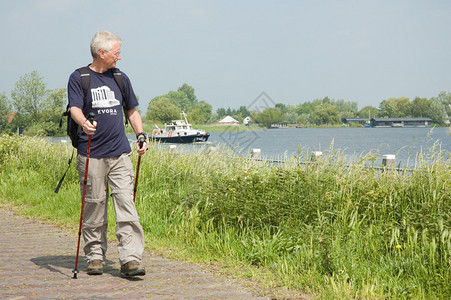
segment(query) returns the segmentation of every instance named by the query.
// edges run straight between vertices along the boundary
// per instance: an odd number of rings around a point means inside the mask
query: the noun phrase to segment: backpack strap
[[[125,118],[125,124],[127,127],[128,123],[128,115],[126,106],[125,101],[126,98],[127,100],[125,93],[125,87],[124,80],[122,76],[122,74],[118,68],[113,68],[112,70],[114,78],[121,92],[123,101],[122,102],[123,109]]]
[[[68,166],[65,172],[57,185],[57,186],[54,192],[57,193],[58,193],[60,189],[64,179],[65,179],[65,177],[70,167],[71,163],[72,162],[75,148],[74,147],[72,153],[71,157],[68,162]]]
[[[85,66],[78,69],[76,70],[80,73],[81,77],[81,81],[82,87],[84,94],[85,99],[86,97],[89,89],[90,81],[90,73],[89,68]]]

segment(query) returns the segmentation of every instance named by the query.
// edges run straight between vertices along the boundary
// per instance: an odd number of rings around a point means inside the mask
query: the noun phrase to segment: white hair
[[[106,51],[110,51],[117,42],[120,46],[122,44],[122,40],[116,35],[110,32],[106,31],[98,31],[94,36],[91,41],[90,48],[92,57],[97,59],[100,49],[102,49]]]

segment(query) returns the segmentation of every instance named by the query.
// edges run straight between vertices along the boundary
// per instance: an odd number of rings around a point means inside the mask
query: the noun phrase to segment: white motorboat
[[[182,115],[184,118],[184,120],[174,120],[170,123],[164,125],[164,129],[160,129],[155,123],[156,128],[152,133],[151,139],[164,143],[188,143],[205,142],[209,139],[210,134],[202,130],[193,129],[191,124],[187,120],[186,114],[182,111]]]

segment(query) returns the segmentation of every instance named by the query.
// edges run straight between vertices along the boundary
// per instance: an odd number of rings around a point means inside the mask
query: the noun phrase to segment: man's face
[[[100,56],[105,64],[108,68],[108,69],[115,68],[116,66],[116,62],[121,59],[121,48],[120,46],[117,42],[112,48],[112,49],[108,51],[101,49],[102,52]]]

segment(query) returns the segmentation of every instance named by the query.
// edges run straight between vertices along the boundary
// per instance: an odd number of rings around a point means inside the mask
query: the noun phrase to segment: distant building
[[[287,128],[288,126],[289,125],[285,122],[281,123],[274,123],[270,125],[270,128]]]
[[[229,116],[227,116],[218,122],[221,123],[240,123],[237,120],[232,117],[228,115]]]
[[[343,118],[343,123],[347,124],[351,124],[351,123],[364,125],[367,124],[368,120],[368,118]]]
[[[226,116],[225,118],[219,121],[219,124],[222,125],[239,125],[239,121],[237,121],[237,120],[230,116]]]
[[[429,118],[372,118],[370,121],[372,127],[430,127],[431,125],[432,120]]]

